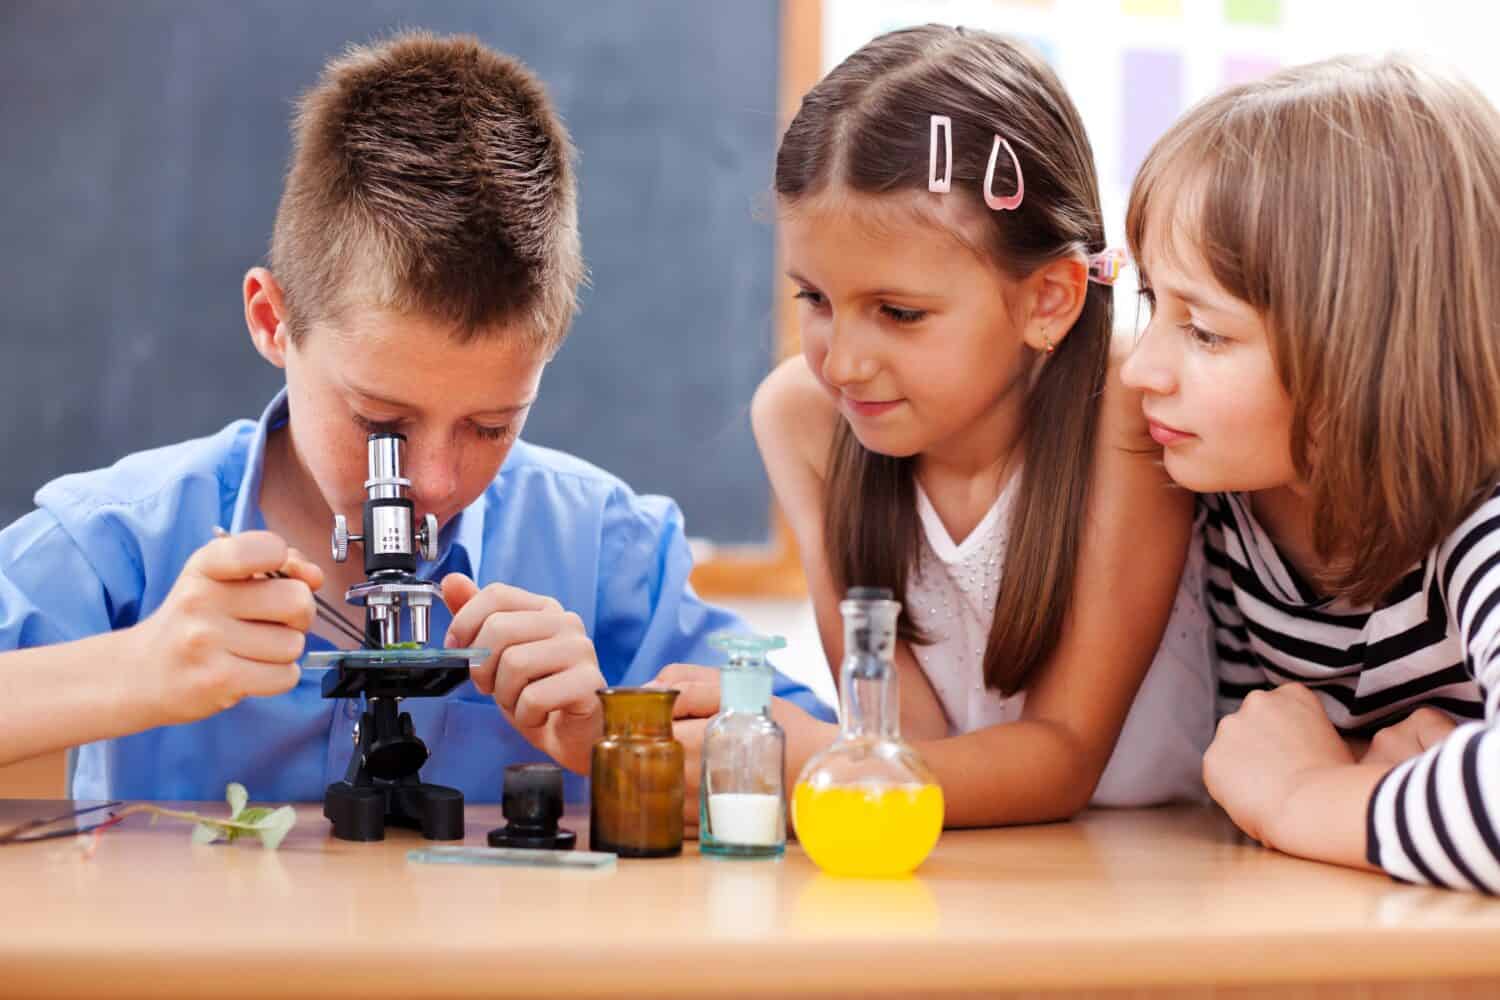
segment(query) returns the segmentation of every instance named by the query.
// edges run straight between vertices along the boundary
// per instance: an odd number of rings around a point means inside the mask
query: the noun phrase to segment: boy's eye
[[[926,310],[905,309],[889,305],[881,305],[882,312],[897,323],[906,324],[916,323],[927,316]]]
[[[476,435],[482,439],[491,441],[500,440],[508,436],[510,432],[509,425],[493,427],[477,424],[471,425]]]
[[[353,417],[354,423],[362,429],[369,433],[398,433],[400,429],[400,421],[378,421],[354,412]]]
[[[827,303],[821,293],[808,289],[801,289],[795,294],[794,298],[805,301],[815,308],[821,308]]]

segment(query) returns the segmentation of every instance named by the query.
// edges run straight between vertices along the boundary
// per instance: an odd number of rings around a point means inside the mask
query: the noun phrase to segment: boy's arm
[[[37,510],[0,533],[0,685],[0,763],[163,725],[196,720],[237,703],[244,696],[276,694],[295,685],[304,635],[312,620],[311,587],[321,583],[321,573],[263,531],[210,542],[192,556],[161,607],[137,624],[141,570],[131,552],[99,531],[98,551],[87,554],[51,513]],[[256,577],[278,568],[296,579],[270,580]]]
[[[111,632],[110,598],[98,573],[52,515],[39,509],[0,532],[0,764],[96,740],[122,735],[143,727],[143,698],[127,681],[132,658],[128,634]]]
[[[700,600],[688,582],[693,563],[679,508],[671,500],[653,496],[633,496],[620,489],[611,497],[604,516],[597,611],[594,640],[602,672],[611,685],[643,685],[672,663],[721,663],[724,655],[710,646],[707,638],[719,631],[748,632],[750,627],[735,614]],[[806,687],[777,672],[773,693],[821,719],[831,720],[834,712]]]

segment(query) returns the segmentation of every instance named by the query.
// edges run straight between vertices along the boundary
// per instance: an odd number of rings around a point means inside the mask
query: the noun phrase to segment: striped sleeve
[[[1200,495],[1198,528],[1203,535],[1205,562],[1203,601],[1213,625],[1217,716],[1222,717],[1235,713],[1249,691],[1274,687],[1254,654],[1249,630],[1235,592],[1234,565],[1231,542],[1237,550],[1241,543],[1226,527],[1226,501],[1221,495]]]
[[[1485,696],[1485,720],[1459,726],[1439,745],[1393,768],[1375,788],[1367,812],[1367,853],[1369,861],[1400,880],[1500,894],[1500,494],[1495,494],[1472,515],[1439,549],[1436,570],[1450,625],[1459,634],[1467,666]]]

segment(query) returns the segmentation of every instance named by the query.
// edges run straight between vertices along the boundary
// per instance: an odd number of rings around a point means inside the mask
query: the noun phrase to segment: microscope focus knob
[[[438,522],[434,514],[428,513],[424,516],[422,524],[417,533],[420,546],[420,553],[423,559],[429,562],[435,561],[438,555]]]
[[[335,562],[342,563],[347,559],[350,541],[362,541],[362,537],[357,535],[350,535],[345,515],[335,515],[335,524],[332,535],[332,556]]]

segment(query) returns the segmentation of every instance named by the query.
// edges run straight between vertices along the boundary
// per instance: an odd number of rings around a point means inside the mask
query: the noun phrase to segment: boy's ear
[[[1046,352],[1048,344],[1055,347],[1063,340],[1076,322],[1084,307],[1088,290],[1088,266],[1081,256],[1069,256],[1042,266],[1026,278],[1031,304],[1030,316],[1025,328],[1024,339],[1027,345],[1040,352]]]
[[[258,353],[275,366],[285,368],[290,339],[290,330],[286,320],[283,291],[271,271],[263,267],[256,267],[248,271],[243,282],[243,293],[245,316],[251,339]]]

